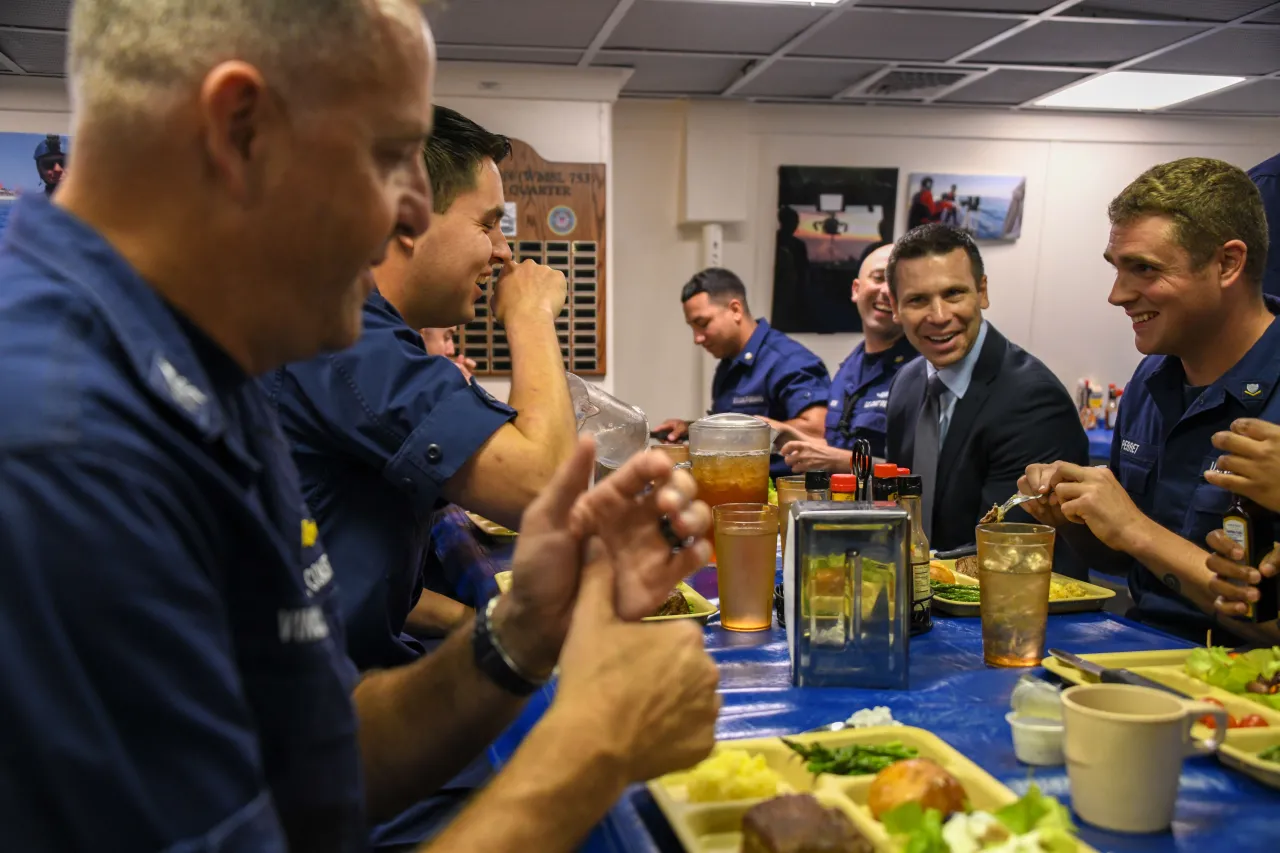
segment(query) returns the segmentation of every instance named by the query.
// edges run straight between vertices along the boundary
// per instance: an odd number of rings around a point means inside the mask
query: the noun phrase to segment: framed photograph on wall
[[[64,175],[69,142],[67,137],[54,134],[0,133],[0,233],[4,230],[13,202],[23,193],[52,192]]]
[[[851,298],[851,287],[863,257],[882,242],[892,241],[898,178],[898,169],[797,166],[780,166],[771,324],[780,331],[796,333],[836,333],[861,331],[861,321]]]
[[[1015,241],[1019,238],[1022,225],[1026,180],[1024,176],[980,175],[955,174],[942,172],[920,172],[910,174],[908,185],[908,230],[926,222],[942,222],[965,230],[976,240]]]

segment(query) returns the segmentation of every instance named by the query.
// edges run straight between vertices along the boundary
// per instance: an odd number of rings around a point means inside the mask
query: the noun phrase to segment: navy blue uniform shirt
[[[737,356],[720,360],[713,378],[711,415],[732,412],[766,417],[780,421],[792,420],[812,406],[826,405],[830,390],[829,373],[820,358],[799,343],[772,328],[766,320],[758,319],[756,328],[743,349]],[[784,476],[792,473],[779,454],[773,454],[771,462],[770,476]]]
[[[277,403],[280,421],[292,447],[306,500],[315,515],[337,577],[337,594],[346,629],[349,654],[360,670],[397,666],[421,655],[423,646],[403,631],[405,620],[421,594],[429,552],[431,513],[442,504],[443,485],[516,412],[465,378],[450,360],[427,354],[419,332],[410,328],[387,300],[374,291],[363,306],[363,335],[353,348],[282,368],[264,379],[270,397]],[[431,589],[445,591],[442,580],[426,578]]]
[[[346,851],[364,848],[365,832],[356,724],[349,696],[356,674],[343,653],[342,629],[330,597],[328,562],[309,521],[285,441],[263,393],[225,353],[177,315],[93,229],[42,198],[26,197],[14,205],[0,250],[0,558],[0,732],[0,850]]]
[[[1111,450],[1110,467],[1141,512],[1204,550],[1207,533],[1222,526],[1222,517],[1231,502],[1231,493],[1204,481],[1203,474],[1221,453],[1210,444],[1213,433],[1228,430],[1234,419],[1249,417],[1280,423],[1280,395],[1275,390],[1280,378],[1280,322],[1274,322],[1242,359],[1187,406],[1185,374],[1180,360],[1170,356],[1148,356],[1141,362],[1122,397]],[[1206,630],[1214,625],[1214,620],[1134,560],[1128,579],[1137,619],[1191,640],[1203,642]],[[1267,305],[1273,314],[1280,313],[1280,301],[1268,296]]]
[[[1263,285],[1265,294],[1280,297],[1280,153],[1250,169],[1248,173],[1260,192],[1269,226],[1269,245]]]
[[[885,457],[888,395],[893,379],[901,368],[919,355],[904,335],[889,349],[869,355],[865,353],[865,345],[861,342],[839,368],[833,380],[826,421],[825,438],[829,445],[852,451],[854,440],[865,439],[870,443],[873,457]]]

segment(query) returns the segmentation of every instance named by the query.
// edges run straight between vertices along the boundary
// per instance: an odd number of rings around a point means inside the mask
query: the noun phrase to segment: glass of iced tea
[[[1039,665],[1044,655],[1055,533],[1053,528],[1045,525],[1014,523],[978,524],[976,531],[979,569],[981,623],[984,659],[988,665],[1006,667],[1026,667]]]
[[[698,486],[698,497],[712,507],[727,503],[766,503],[768,499],[770,431],[767,423],[756,417],[734,413],[726,413],[702,418],[689,426],[689,450],[693,476]]]
[[[776,488],[782,551],[785,555],[787,539],[787,520],[791,503],[806,499],[805,474],[778,477],[775,482]]]
[[[717,554],[717,575],[721,624],[727,630],[744,632],[766,630],[772,625],[778,522],[778,508],[768,503],[723,503],[714,509],[714,535]]]
[[[674,443],[658,442],[650,445],[650,449],[655,449],[663,452],[669,456],[673,465],[690,461],[690,453],[688,443]]]

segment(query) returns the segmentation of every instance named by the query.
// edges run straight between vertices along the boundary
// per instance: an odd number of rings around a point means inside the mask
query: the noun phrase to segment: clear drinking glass
[[[618,468],[633,455],[645,449],[648,443],[649,429],[646,415],[643,411],[622,401],[592,384],[571,373],[567,377],[579,434],[592,434],[596,442],[596,457],[595,480],[599,480]]]
[[[776,478],[775,483],[776,487],[782,550],[785,555],[787,539],[787,520],[791,503],[806,499],[805,475],[789,475]]]
[[[1045,525],[1014,523],[979,524],[976,530],[980,588],[980,605],[984,660],[989,665],[1005,667],[1038,666],[1044,655],[1055,533],[1053,528]]]
[[[717,557],[717,575],[722,627],[732,631],[766,631],[772,623],[776,567],[776,550],[778,527],[778,508],[766,503],[728,503],[714,508],[714,534]]]

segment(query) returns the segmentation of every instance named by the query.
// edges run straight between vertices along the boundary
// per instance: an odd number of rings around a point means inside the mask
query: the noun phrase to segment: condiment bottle
[[[855,501],[857,497],[857,477],[853,474],[831,474],[830,479],[830,486],[831,500],[838,501]]]
[[[872,500],[876,502],[897,502],[898,473],[898,465],[891,463],[878,463],[873,470]]]
[[[911,517],[910,559],[912,570],[912,607],[910,623],[910,632],[913,636],[925,633],[932,629],[931,605],[932,593],[930,583],[930,547],[922,525],[922,481],[919,475],[908,475],[898,479],[898,501]]]
[[[805,475],[806,500],[831,500],[830,488],[831,473],[824,471],[808,471]]]
[[[1223,532],[1243,550],[1244,556],[1241,563],[1256,568],[1268,552],[1270,536],[1264,536],[1259,523],[1265,512],[1250,501],[1235,493],[1232,498],[1232,503],[1223,517]],[[1253,622],[1266,622],[1276,618],[1280,604],[1277,577],[1263,578],[1258,585],[1259,599],[1257,603],[1246,603],[1246,613],[1237,619]],[[1247,585],[1242,581],[1237,581],[1239,585]]]

